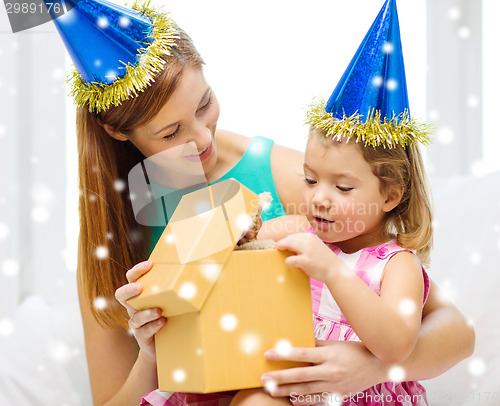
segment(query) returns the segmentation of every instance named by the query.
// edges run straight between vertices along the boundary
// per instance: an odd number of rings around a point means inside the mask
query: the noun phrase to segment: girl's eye
[[[307,184],[312,185],[316,184],[316,181],[315,181],[311,179],[305,178],[304,181]]]
[[[353,188],[351,187],[337,186],[337,190],[338,189],[343,192],[348,192],[352,190]]]
[[[174,132],[163,137],[163,139],[168,140],[173,138],[177,135],[179,131],[179,127],[178,126]]]

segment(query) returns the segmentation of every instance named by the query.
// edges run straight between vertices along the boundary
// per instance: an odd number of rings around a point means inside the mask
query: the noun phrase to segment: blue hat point
[[[395,0],[386,0],[377,17],[362,42],[328,101],[325,110],[340,120],[344,117],[349,117],[356,113],[362,116],[361,121],[365,122],[374,108],[381,118],[391,119],[406,112],[409,116],[409,106],[399,24]]]
[[[75,66],[82,79],[88,83],[95,83],[107,85],[122,77],[126,74],[126,65],[135,65],[139,62],[140,54],[139,50],[148,46],[154,39],[152,35],[153,27],[150,18],[134,10],[103,0],[63,0],[66,4],[73,8],[61,16],[56,16],[54,7],[47,6],[58,31]],[[44,0],[47,5],[48,0]]]

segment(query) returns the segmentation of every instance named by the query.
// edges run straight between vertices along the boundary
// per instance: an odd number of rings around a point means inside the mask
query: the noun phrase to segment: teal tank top
[[[273,177],[271,167],[271,152],[274,141],[263,137],[258,136],[253,138],[247,149],[237,164],[217,181],[210,183],[211,184],[227,179],[233,178],[257,194],[264,192],[270,192],[273,199],[268,208],[262,212],[261,216],[263,221],[275,218],[286,214],[285,210],[280,200]],[[167,221],[173,213],[183,195],[194,190],[171,191],[165,188],[166,196],[168,193],[168,198],[164,200],[163,214]],[[160,227],[151,227],[151,251],[156,244],[164,230],[164,226]]]

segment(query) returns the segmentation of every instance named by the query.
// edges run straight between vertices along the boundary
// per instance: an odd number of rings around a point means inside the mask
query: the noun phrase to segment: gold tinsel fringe
[[[137,95],[152,84],[157,73],[161,71],[165,62],[161,56],[170,55],[170,48],[174,46],[178,35],[174,21],[169,18],[166,13],[160,13],[149,7],[149,0],[140,5],[137,0],[131,8],[151,18],[153,27],[152,34],[154,41],[146,48],[138,49],[140,56],[136,65],[124,63],[125,75],[121,78],[116,79],[112,84],[88,83],[83,80],[74,67],[68,78],[68,83],[70,87],[70,95],[74,98],[76,105],[80,107],[87,106],[91,112],[101,112],[112,106],[117,106],[126,100]]]
[[[306,122],[310,125],[322,131],[326,137],[330,137],[335,140],[341,140],[342,138],[353,139],[357,142],[362,142],[366,146],[370,145],[374,147],[381,146],[385,148],[393,148],[398,144],[405,147],[415,141],[427,146],[430,142],[429,134],[432,132],[432,128],[427,124],[421,123],[414,119],[410,118],[407,111],[397,116],[393,116],[389,121],[385,116],[381,122],[381,113],[371,109],[365,122],[361,120],[362,116],[357,112],[349,117],[344,116],[342,120],[336,118],[325,110],[326,103],[322,99],[318,99],[311,104],[307,113],[307,118]]]

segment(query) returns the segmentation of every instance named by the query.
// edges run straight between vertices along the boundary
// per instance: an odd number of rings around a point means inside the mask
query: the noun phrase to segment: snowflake
[[[114,183],[114,188],[117,192],[121,192],[125,190],[126,188],[126,183],[125,181],[121,179],[117,179]]]
[[[205,278],[210,281],[216,281],[219,276],[221,271],[221,267],[218,264],[214,263],[208,263],[203,265],[202,269],[202,273]]]
[[[18,275],[20,269],[20,265],[18,261],[14,259],[7,259],[3,261],[2,266],[2,273],[7,277],[13,277],[17,275]]]
[[[387,89],[390,91],[396,90],[398,88],[398,84],[397,80],[393,79],[389,79],[386,84]]]
[[[401,300],[398,307],[399,313],[404,316],[409,316],[413,314],[416,310],[417,307],[414,300],[408,298],[404,298],[406,299]]]
[[[9,227],[4,223],[0,223],[0,240],[2,240],[6,238],[9,234]]]
[[[36,223],[40,224],[45,223],[47,222],[50,216],[50,213],[47,207],[41,206],[37,206],[32,209],[31,214],[32,220]]]
[[[479,358],[474,358],[469,361],[468,368],[470,374],[475,376],[479,376],[483,374],[486,370],[486,364],[484,360]]]
[[[286,339],[281,339],[276,343],[275,348],[275,349],[279,356],[285,357],[289,356],[293,348],[290,342]]]
[[[403,382],[405,378],[406,374],[405,370],[401,367],[396,365],[396,366],[391,367],[388,372],[388,377],[391,382]]]
[[[220,325],[223,330],[228,331],[232,331],[236,328],[238,324],[238,320],[236,316],[232,314],[228,313],[228,314],[223,315],[220,320]]]
[[[55,79],[63,79],[65,75],[64,74],[64,69],[60,67],[58,67],[54,69],[53,68],[52,75]]]
[[[14,324],[10,319],[1,319],[0,322],[0,337],[6,337],[12,335],[15,329]]]
[[[383,80],[382,76],[378,75],[374,77],[373,76],[372,83],[373,85],[377,87],[378,87],[382,86],[383,82]]]
[[[98,246],[95,251],[95,254],[98,259],[102,260],[107,258],[109,254],[109,251],[107,247],[103,246]]]
[[[121,27],[126,28],[130,25],[131,21],[130,18],[129,18],[125,16],[121,16],[118,22]]]
[[[439,143],[443,145],[450,145],[454,141],[455,135],[454,131],[449,127],[441,127],[441,128],[437,130],[436,138]]]
[[[456,20],[460,18],[461,17],[461,13],[460,9],[456,8],[451,8],[448,12],[448,17],[452,20]]]
[[[182,298],[188,300],[192,299],[196,296],[197,292],[197,288],[195,284],[191,282],[185,282],[180,287],[178,295]]]
[[[252,220],[250,216],[246,214],[241,214],[243,215],[238,216],[237,221],[237,226],[242,230],[248,230],[252,224]]]
[[[467,27],[461,27],[458,32],[459,37],[463,39],[470,37],[471,33],[470,29]]]
[[[472,252],[470,256],[470,260],[471,264],[476,265],[480,264],[482,259],[481,255],[479,252],[475,251],[473,252]]]
[[[107,307],[108,303],[106,298],[102,297],[96,297],[94,300],[93,304],[95,309],[98,310],[103,310]]]
[[[467,104],[469,107],[474,108],[478,106],[479,104],[479,99],[478,97],[474,95],[470,95],[467,99]]]
[[[185,381],[186,379],[186,372],[182,369],[177,369],[173,371],[172,377],[175,382],[181,383]]]
[[[108,19],[105,17],[99,17],[97,21],[97,25],[102,29],[108,28],[107,27],[109,23]]]
[[[394,49],[394,45],[390,42],[386,42],[383,46],[383,49],[384,53],[388,54],[392,53]]]
[[[40,205],[46,205],[52,203],[54,199],[53,194],[50,189],[46,186],[42,184],[38,184],[31,189],[31,196],[34,202]]]
[[[53,359],[57,362],[61,363],[65,363],[70,357],[70,351],[69,347],[63,342],[61,341],[57,341],[52,343],[49,347],[49,353],[52,359]]]
[[[275,380],[271,379],[266,379],[264,386],[265,391],[272,394],[276,389],[277,387],[277,383]]]
[[[240,346],[242,350],[245,354],[253,354],[260,349],[260,341],[261,341],[258,335],[254,333],[248,333],[244,335],[243,335],[240,341]]]
[[[0,126],[0,137],[2,137],[6,134],[6,130],[4,126]]]
[[[116,79],[117,77],[118,76],[116,71],[111,69],[112,70],[107,71],[105,77],[113,79]]]

